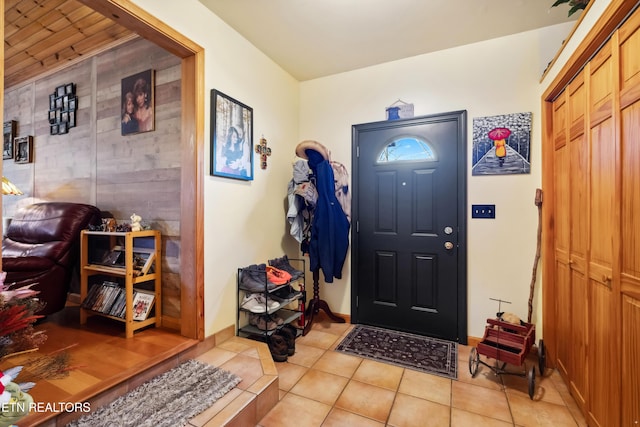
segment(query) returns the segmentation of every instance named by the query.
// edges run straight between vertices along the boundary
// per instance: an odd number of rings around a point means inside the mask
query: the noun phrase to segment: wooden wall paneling
[[[624,374],[621,379],[621,425],[640,425],[640,339],[640,218],[638,214],[640,210],[640,54],[640,12],[636,14],[619,29],[621,128],[621,150],[622,154],[621,165],[621,259],[622,329],[621,370]]]
[[[97,92],[97,147],[96,190],[97,203],[99,207],[112,213],[117,219],[127,221],[134,212],[143,217],[143,222],[160,231],[163,237],[163,266],[168,266],[165,242],[169,239],[179,246],[181,214],[180,204],[181,194],[181,167],[180,160],[181,110],[180,90],[181,84],[180,59],[146,40],[138,39],[97,56],[97,73],[99,77]],[[148,69],[153,69],[155,84],[153,99],[155,127],[154,131],[122,136],[120,127],[121,105],[121,79]],[[179,317],[180,296],[175,291],[176,276],[170,283],[166,282],[172,273],[163,274],[162,289],[164,310],[170,309],[168,316]],[[178,274],[179,270],[173,269],[173,275]],[[173,255],[179,258],[179,252]]]
[[[566,342],[571,354],[569,382],[572,393],[580,407],[585,410],[588,382],[587,350],[588,338],[588,304],[576,304],[575,301],[588,301],[587,265],[589,242],[589,222],[590,218],[589,201],[589,147],[586,129],[586,98],[587,94],[583,72],[567,87],[569,112],[569,141],[568,145],[570,178],[569,191],[570,243],[570,252],[569,257],[571,302],[569,311],[571,328],[562,339]]]
[[[5,116],[18,121],[18,135],[34,135],[34,163],[22,164],[4,161],[5,172],[27,195],[9,199],[5,209],[6,215],[12,215],[16,208],[33,200],[64,201],[94,204],[104,211],[110,212],[119,222],[128,222],[133,213],[143,216],[143,222],[161,231],[163,238],[163,308],[170,317],[180,319],[181,179],[181,88],[181,60],[150,42],[142,39],[137,39],[77,63],[65,69],[8,91]],[[121,79],[147,69],[155,69],[154,113],[155,117],[155,131],[122,136],[120,127],[121,105]],[[56,87],[71,82],[75,83],[78,99],[77,126],[64,135],[50,135],[48,119],[49,97]]]

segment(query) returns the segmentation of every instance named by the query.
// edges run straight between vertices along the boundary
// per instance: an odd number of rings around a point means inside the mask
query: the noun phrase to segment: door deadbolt
[[[448,226],[447,225],[444,229],[444,233],[448,235],[452,234],[453,232],[453,231],[452,227]]]

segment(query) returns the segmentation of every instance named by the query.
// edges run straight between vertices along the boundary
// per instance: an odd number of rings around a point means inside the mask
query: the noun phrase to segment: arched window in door
[[[400,161],[436,161],[437,157],[435,151],[429,143],[416,137],[410,136],[406,136],[397,138],[384,147],[378,156],[377,163],[384,163]]]

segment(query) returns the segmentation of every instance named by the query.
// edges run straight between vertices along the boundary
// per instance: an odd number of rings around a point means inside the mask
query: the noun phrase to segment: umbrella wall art
[[[531,120],[532,113],[528,112],[475,118],[473,120],[473,134],[472,175],[523,174],[530,173],[530,154]]]

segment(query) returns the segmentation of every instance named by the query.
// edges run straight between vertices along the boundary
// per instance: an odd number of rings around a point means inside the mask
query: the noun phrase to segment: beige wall
[[[467,109],[467,159],[468,207],[467,211],[468,273],[468,335],[478,337],[482,336],[487,317],[494,316],[498,309],[497,304],[488,298],[499,298],[513,303],[503,308],[526,319],[532,268],[536,247],[537,209],[534,204],[535,190],[541,186],[538,82],[540,78],[541,63],[550,59],[541,57],[541,41],[546,39],[546,28],[406,59],[307,82],[301,83],[301,138],[315,138],[328,145],[335,160],[351,165],[351,125],[382,120],[385,116],[385,108],[398,99],[414,104],[415,115],[422,115]],[[531,174],[521,175],[472,176],[470,172],[473,118],[520,112],[533,112],[533,129],[531,139]],[[324,296],[335,311],[345,313],[350,311],[350,282],[348,267],[345,278],[323,289]],[[495,220],[470,219],[470,204],[496,204]]]
[[[298,141],[299,83],[197,1],[135,0],[135,3],[205,49],[205,88],[206,92],[205,117],[210,118],[210,90],[217,89],[254,109],[254,143],[263,135],[272,149],[267,170],[261,170],[254,157],[254,181],[240,181],[205,175],[204,185],[205,201],[205,335],[209,335],[236,323],[236,280],[237,268],[267,261],[287,253],[290,257],[296,255],[296,248],[288,237],[285,206],[287,184],[291,177],[294,148]],[[205,147],[205,170],[209,173],[209,143]],[[205,129],[207,142],[210,137],[210,121],[208,118]]]
[[[274,149],[267,171],[255,170],[256,180],[250,183],[205,177],[205,286],[206,334],[211,333],[235,322],[235,268],[266,260],[285,250],[290,256],[297,254],[297,244],[289,237],[284,218],[284,201],[287,182],[290,178],[294,147],[301,139],[314,138],[331,148],[334,158],[351,168],[351,125],[384,119],[384,109],[399,98],[414,103],[416,115],[463,109],[468,111],[469,151],[473,117],[529,111],[533,113],[532,174],[518,176],[472,177],[468,171],[468,203],[496,203],[498,217],[493,221],[468,219],[469,335],[481,337],[486,318],[498,311],[490,296],[514,301],[509,309],[526,318],[529,287],[536,242],[537,210],[534,204],[535,189],[540,187],[540,108],[538,87],[541,73],[570,29],[570,24],[563,28],[543,29],[406,59],[299,84],[198,2],[181,2],[179,6],[170,1],[135,0],[137,4],[206,49],[206,89],[217,88],[254,108],[256,135],[264,134]],[[322,288],[322,295],[337,313],[350,313],[350,269],[348,263],[343,270],[344,279]],[[499,65],[490,59],[496,57],[504,58]],[[542,321],[536,313],[533,321]],[[536,298],[536,312],[541,309]]]

